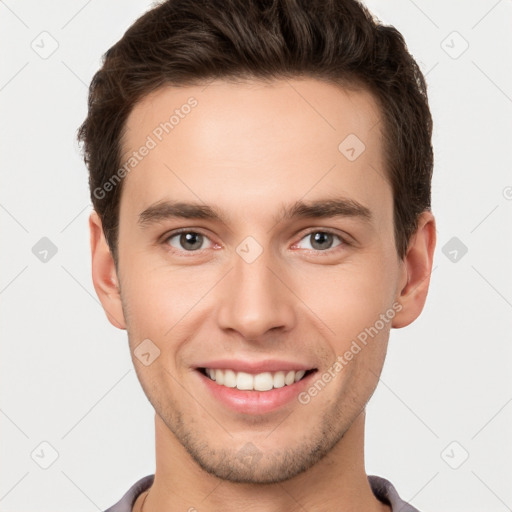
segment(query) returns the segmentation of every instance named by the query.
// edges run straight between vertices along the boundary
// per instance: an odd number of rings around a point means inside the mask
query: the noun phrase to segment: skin
[[[213,81],[210,85],[158,89],[138,103],[127,120],[123,149],[126,155],[140,147],[156,126],[193,96],[199,104],[126,176],[120,204],[119,257],[117,269],[103,235],[101,221],[94,211],[90,217],[93,283],[110,322],[127,333],[137,376],[155,411],[156,459],[155,480],[144,505],[144,511],[158,512],[194,509],[206,511],[391,510],[373,496],[364,468],[364,407],[376,388],[385,358],[390,329],[406,326],[418,317],[426,300],[435,244],[435,219],[429,211],[422,214],[403,261],[397,256],[394,238],[392,191],[385,174],[380,111],[372,95],[364,90],[347,90],[313,79],[280,80],[269,83]],[[294,400],[275,411],[260,415],[239,414],[211,398],[194,368],[194,364],[223,357],[255,360],[276,359],[306,362],[323,374],[360,334],[395,304],[401,309],[306,406]],[[371,211],[371,221],[355,216],[276,220],[283,205],[336,197],[357,201]],[[141,212],[160,200],[190,201],[219,208],[227,223],[206,219],[169,218],[144,226],[137,221]],[[356,134],[367,148],[355,161],[349,161],[337,148],[348,134]],[[147,337],[160,349],[160,356],[145,367],[132,352]],[[250,235],[261,246],[262,254],[249,265],[235,250]],[[172,232],[180,227],[205,235],[199,249],[188,250]],[[243,465],[237,452],[250,442],[258,449],[259,459]],[[312,234],[327,231],[334,235],[316,246]],[[133,508],[139,511],[142,494]]]

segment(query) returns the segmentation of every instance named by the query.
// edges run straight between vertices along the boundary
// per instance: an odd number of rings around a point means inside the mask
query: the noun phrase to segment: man
[[[111,324],[127,331],[133,362],[140,382],[155,411],[156,471],[136,482],[109,512],[218,511],[250,510],[265,511],[414,511],[387,479],[366,474],[364,466],[365,406],[375,390],[384,362],[390,329],[407,326],[419,316],[426,300],[435,244],[435,221],[430,209],[430,185],[433,161],[431,144],[432,124],[423,77],[396,29],[381,25],[355,0],[168,0],[144,14],[105,55],[103,65],[91,82],[88,116],[78,133],[84,144],[94,210],[90,217],[93,283]]]

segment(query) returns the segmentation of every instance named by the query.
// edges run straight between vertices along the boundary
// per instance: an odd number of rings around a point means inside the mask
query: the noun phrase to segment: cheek
[[[393,272],[389,272],[391,263],[380,253],[349,258],[338,265],[305,264],[293,265],[286,269],[283,265],[283,278],[293,292],[283,297],[297,313],[299,324],[306,319],[330,338],[332,348],[338,353],[342,353],[345,347],[365,329],[373,325],[380,315],[390,307],[393,294]],[[205,265],[174,267],[153,259],[152,255],[134,251],[130,254],[125,246],[125,259],[121,269],[123,300],[127,305],[130,331],[138,338],[152,338],[165,340],[166,336],[175,337],[179,334],[187,337],[191,319],[197,328],[199,322],[209,316],[208,311],[223,298],[214,288],[226,271],[226,267],[215,265]]]
[[[308,308],[328,327],[329,336],[334,340],[341,350],[365,329],[373,326],[381,314],[385,312],[391,306],[394,288],[392,276],[380,269],[380,265],[377,263],[364,265],[348,264],[337,267],[321,268],[302,274],[299,278],[295,279],[297,294]]]
[[[392,307],[392,281],[377,272],[373,273],[367,268],[365,272],[354,267],[331,274],[329,279],[322,280],[310,278],[312,283],[322,284],[310,298],[308,305],[329,328],[326,332],[326,341],[330,346],[330,363],[338,362],[340,366],[335,367],[333,372],[342,378],[335,379],[336,384],[332,389],[338,395],[337,403],[351,403],[357,408],[370,397],[376,386],[385,359],[391,323],[394,313]]]
[[[178,268],[160,264],[156,265],[151,261],[151,257],[146,257],[142,254],[133,254],[126,257],[128,263],[123,268],[122,277],[122,286],[123,300],[128,310],[128,321],[131,332],[140,336],[164,340],[172,332],[186,322],[187,315],[192,313],[195,307],[200,305],[201,298],[208,292],[215,280],[212,269],[199,270],[198,267]]]

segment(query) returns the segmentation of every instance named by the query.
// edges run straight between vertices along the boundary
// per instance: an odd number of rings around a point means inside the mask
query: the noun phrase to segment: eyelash
[[[350,246],[353,245],[339,234],[328,229],[312,229],[312,230],[304,234],[297,243],[292,245],[297,245],[301,241],[312,234],[319,233],[328,234],[338,238],[340,240],[340,244],[325,250],[305,249],[306,251],[320,254],[324,253],[331,254],[339,248]],[[201,253],[205,249],[195,250],[193,251],[179,250],[169,245],[169,240],[184,233],[192,233],[201,235],[209,240],[208,236],[200,230],[195,230],[188,228],[183,228],[166,234],[162,242],[170,252],[177,253],[184,253],[190,255]]]

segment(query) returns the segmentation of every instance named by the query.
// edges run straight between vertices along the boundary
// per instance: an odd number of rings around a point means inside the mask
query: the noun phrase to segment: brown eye
[[[167,238],[166,242],[174,248],[179,250],[183,250],[191,252],[204,248],[203,245],[208,238],[200,233],[195,232],[191,231],[186,231],[172,235]]]

